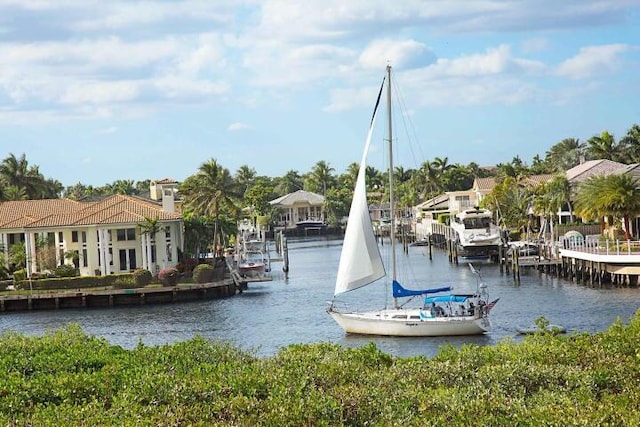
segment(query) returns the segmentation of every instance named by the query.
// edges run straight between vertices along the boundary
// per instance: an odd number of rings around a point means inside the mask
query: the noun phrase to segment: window
[[[130,228],[126,229],[117,229],[117,241],[134,241],[135,239],[135,228]]]
[[[78,231],[72,231],[72,242],[77,243],[78,241]]]

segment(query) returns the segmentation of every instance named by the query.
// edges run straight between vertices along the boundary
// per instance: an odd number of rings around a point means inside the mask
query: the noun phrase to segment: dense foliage
[[[211,282],[213,280],[214,272],[213,267],[209,264],[204,263],[202,264],[198,264],[193,270],[193,281],[199,284]]]
[[[75,325],[36,338],[7,333],[0,337],[0,425],[234,425],[261,426],[337,425],[486,426],[541,425],[581,426],[592,425],[639,425],[640,415],[640,313],[626,325],[619,321],[605,331],[594,334],[581,333],[565,336],[548,333],[526,337],[522,343],[506,340],[493,347],[465,346],[460,349],[444,346],[436,357],[392,358],[371,344],[353,350],[333,344],[292,345],[265,359],[223,343],[211,342],[199,337],[185,342],[156,347],[138,346],[130,351],[109,344],[106,340],[88,336]]]
[[[553,221],[552,209],[568,205],[576,189],[559,179],[541,186],[527,179],[531,176],[545,174],[563,177],[565,171],[577,165],[583,160],[607,159],[627,164],[640,163],[640,125],[634,123],[618,141],[608,130],[592,136],[583,142],[576,138],[565,138],[551,147],[542,158],[537,154],[529,164],[517,155],[510,162],[481,166],[473,162],[466,165],[450,162],[448,157],[436,157],[406,169],[402,165],[394,168],[396,207],[404,212],[424,201],[448,191],[463,191],[471,188],[475,178],[496,178],[495,190],[484,198],[488,207],[499,216],[500,224],[516,233],[530,231],[529,221],[524,220],[532,205]],[[242,164],[234,174],[213,158],[203,162],[195,173],[180,183],[179,192],[182,198],[182,212],[185,223],[184,257],[196,259],[229,246],[237,231],[237,223],[243,217],[265,217],[271,225],[278,222],[282,213],[268,202],[288,193],[302,189],[322,194],[325,198],[325,218],[332,227],[338,227],[347,215],[359,165],[352,162],[342,174],[322,159],[304,174],[292,169],[280,177],[259,176],[252,167]],[[150,180],[138,181],[120,179],[100,187],[87,186],[80,183],[64,188],[56,180],[44,178],[37,165],[30,165],[23,153],[19,158],[11,153],[0,164],[0,201],[61,197],[86,200],[114,194],[148,196]],[[368,165],[366,172],[371,205],[387,200],[389,180],[386,173]],[[13,270],[24,268],[26,261],[19,245],[11,245],[9,259]],[[56,253],[48,251],[48,246],[44,245],[38,249],[37,260],[49,261],[39,269],[54,269]],[[151,218],[139,225],[143,234],[156,235],[158,223]],[[621,217],[635,212],[635,207],[627,204],[628,196],[619,192],[625,203],[615,215]]]

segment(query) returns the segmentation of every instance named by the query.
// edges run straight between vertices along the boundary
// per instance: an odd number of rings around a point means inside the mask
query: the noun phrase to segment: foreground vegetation
[[[350,425],[408,425],[489,426],[508,425],[617,425],[640,425],[640,311],[628,324],[618,322],[602,333],[561,336],[547,333],[527,337],[521,344],[506,340],[493,347],[466,346],[462,348],[443,347],[437,357],[392,358],[371,344],[357,349],[346,349],[334,344],[292,345],[265,359],[223,343],[212,343],[202,338],[158,347],[139,345],[131,351],[87,335],[75,325],[34,338],[7,332],[0,337],[0,425],[238,425],[247,426]]]

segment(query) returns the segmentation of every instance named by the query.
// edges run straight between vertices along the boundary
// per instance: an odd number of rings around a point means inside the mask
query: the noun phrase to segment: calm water
[[[36,335],[73,323],[79,324],[87,333],[105,338],[112,343],[129,349],[141,342],[147,345],[159,345],[186,340],[198,335],[211,339],[227,341],[261,356],[271,356],[284,346],[299,343],[334,342],[349,347],[360,346],[373,341],[384,351],[395,356],[435,355],[441,345],[448,343],[459,346],[465,343],[491,345],[509,337],[520,340],[515,328],[521,325],[530,325],[540,316],[545,316],[550,322],[562,325],[571,330],[595,332],[605,329],[619,317],[626,323],[640,307],[640,289],[599,289],[589,288],[532,271],[523,275],[519,285],[514,284],[512,276],[500,273],[498,265],[484,263],[475,264],[489,290],[491,299],[501,298],[492,312],[493,330],[484,336],[432,338],[393,338],[346,336],[325,311],[328,302],[332,297],[341,245],[341,240],[317,239],[290,242],[290,271],[286,279],[280,271],[281,265],[275,264],[273,282],[249,284],[249,289],[243,293],[227,299],[200,302],[123,308],[6,313],[0,315],[0,331],[11,330],[30,335]],[[412,247],[407,255],[398,253],[398,263],[407,274],[399,277],[408,288],[417,279],[427,287],[455,284],[458,291],[474,291],[478,282],[466,264],[451,265],[442,251],[433,251],[433,261],[428,258],[428,248]],[[362,299],[367,307],[381,307],[387,294],[383,284],[377,284],[348,294],[340,299],[353,303]]]

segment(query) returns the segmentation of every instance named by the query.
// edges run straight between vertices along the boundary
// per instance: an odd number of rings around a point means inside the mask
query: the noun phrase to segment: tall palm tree
[[[136,194],[137,190],[134,184],[134,180],[124,180],[120,179],[113,182],[109,187],[112,193],[112,194],[131,195]]]
[[[442,187],[441,178],[438,166],[436,164],[426,160],[420,167],[416,174],[414,174],[415,184],[418,189],[420,189],[421,198],[427,198],[435,195],[441,191]]]
[[[279,195],[283,195],[294,192],[303,188],[303,182],[302,178],[299,173],[295,170],[289,170],[283,177],[279,178],[275,190]]]
[[[7,186],[14,186],[20,189],[24,189],[29,199],[38,198],[42,198],[43,193],[46,194],[46,181],[40,172],[38,166],[30,166],[24,153],[18,158],[12,153],[0,163],[0,181],[4,181]]]
[[[28,200],[29,197],[24,187],[19,187],[14,185],[10,185],[5,188],[3,194],[3,200],[11,201]]]
[[[187,178],[180,186],[180,192],[184,199],[184,206],[196,215],[214,218],[214,244],[224,242],[224,236],[219,236],[218,232],[221,228],[221,221],[224,215],[237,220],[240,216],[241,210],[239,206],[240,195],[237,186],[228,169],[223,167],[214,159],[210,159],[199,167],[198,173]]]
[[[616,143],[616,141],[613,135],[607,131],[603,131],[600,135],[595,135],[587,140],[587,152],[592,159],[606,159],[616,161],[621,160],[620,145]]]
[[[325,161],[318,161],[310,173],[309,178],[312,183],[318,188],[322,191],[323,197],[332,183],[334,176],[333,178],[332,172],[334,172],[334,168],[330,167],[329,163]]]
[[[238,168],[235,174],[235,179],[241,190],[244,194],[252,184],[256,178],[257,174],[255,169],[250,167],[247,165],[243,165]]]
[[[354,189],[356,181],[359,170],[359,164],[355,162],[351,162],[347,167],[345,173],[339,176],[339,180],[340,184],[343,188]]]
[[[564,175],[558,174],[550,181],[541,184],[534,188],[532,196],[533,200],[533,207],[536,212],[543,215],[549,224],[551,233],[551,240],[555,241],[554,231],[555,221],[562,206],[568,203],[571,214],[571,221],[573,221],[573,214],[570,202],[571,190],[569,182]]]
[[[631,163],[636,163],[640,162],[640,125],[634,124],[627,132],[626,134],[620,141],[626,162]]]
[[[553,146],[546,152],[545,159],[551,166],[554,172],[563,172],[573,167],[579,165],[585,154],[586,144],[580,142],[579,138],[566,138]]]
[[[640,183],[629,174],[595,175],[580,184],[575,200],[576,212],[585,219],[600,219],[603,225],[603,218],[610,216],[623,219],[626,239],[630,239],[630,218],[637,216],[640,212]]]

